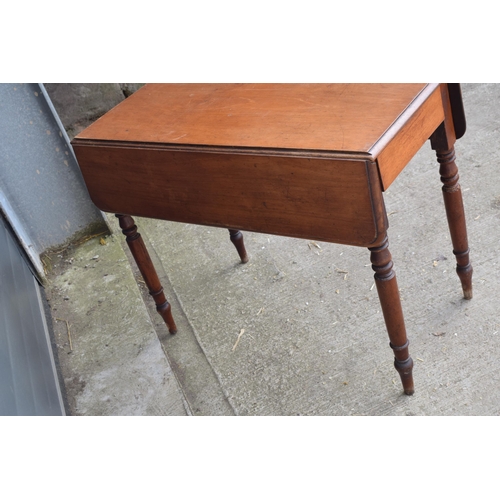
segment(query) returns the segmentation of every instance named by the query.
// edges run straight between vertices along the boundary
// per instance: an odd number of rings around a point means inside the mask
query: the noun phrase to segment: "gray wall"
[[[66,134],[43,85],[39,84],[0,84],[0,207],[38,272],[43,278],[43,272],[40,257],[46,251],[63,246],[85,235],[107,231],[108,227],[101,213],[91,202]]]
[[[0,314],[0,415],[64,415],[64,407],[57,376],[55,364],[44,314],[38,285],[21,255],[19,247],[0,216]]]
[[[98,118],[125,99],[143,85],[135,83],[45,83],[44,85],[70,139],[92,123]]]

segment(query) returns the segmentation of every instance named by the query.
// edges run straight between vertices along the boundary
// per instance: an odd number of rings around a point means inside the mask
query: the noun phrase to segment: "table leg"
[[[171,334],[177,333],[177,328],[171,313],[171,307],[165,296],[164,292],[155,269],[140,233],[137,232],[137,228],[132,217],[120,214],[116,214],[121,228],[133,256],[148,288],[150,294],[155,301],[157,310],[165,322]]]
[[[436,150],[437,159],[440,165],[440,173],[443,186],[442,190],[453,247],[453,252],[456,256],[457,266],[456,270],[461,282],[465,299],[472,299],[472,275],[473,271],[469,259],[469,251],[463,202],[459,180],[458,168],[455,163],[455,152],[453,147],[450,149]]]
[[[229,229],[230,237],[231,242],[233,243],[237,250],[240,257],[242,263],[247,263],[249,259],[248,258],[244,244],[243,235],[240,230]]]
[[[390,347],[393,349],[395,357],[394,365],[401,378],[405,394],[410,395],[414,394],[414,386],[412,374],[413,361],[409,354],[408,347],[409,343],[406,332],[396,277],[393,267],[392,257],[388,248],[388,240],[386,235],[379,247],[370,247],[372,267],[375,272],[374,276],[381,305],[386,325],[390,340]]]

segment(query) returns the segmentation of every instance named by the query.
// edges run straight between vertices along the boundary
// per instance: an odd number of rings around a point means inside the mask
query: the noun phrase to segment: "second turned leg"
[[[248,258],[244,244],[243,235],[241,231],[233,229],[229,229],[230,237],[231,242],[232,242],[237,250],[242,263],[247,263],[249,259]]]
[[[393,267],[392,258],[388,248],[388,240],[386,236],[379,247],[370,247],[372,267],[375,272],[374,276],[381,305],[386,325],[390,340],[390,347],[393,349],[395,358],[394,365],[401,378],[405,394],[410,395],[414,394],[414,386],[412,373],[413,365],[413,361],[409,354],[408,347],[409,343],[406,332],[396,277]]]
[[[443,184],[443,196],[453,247],[453,252],[456,256],[457,264],[456,271],[461,281],[464,297],[466,299],[472,299],[472,267],[469,260],[469,251],[465,219],[465,215],[461,191],[459,181],[458,169],[455,163],[455,152],[453,147],[448,150],[436,150],[438,162],[440,163],[440,170],[441,180]]]
[[[155,301],[157,310],[165,322],[171,334],[174,334],[178,331],[171,313],[171,307],[165,296],[164,292],[155,269],[140,233],[137,232],[137,228],[132,217],[120,214],[116,214],[123,233],[126,237],[127,243],[148,288],[150,294]]]

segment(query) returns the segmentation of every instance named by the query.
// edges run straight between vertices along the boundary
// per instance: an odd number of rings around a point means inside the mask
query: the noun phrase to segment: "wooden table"
[[[465,298],[472,298],[471,270],[464,212],[453,145],[465,131],[465,120],[459,84],[151,84],[143,87],[78,135],[72,144],[93,202],[103,211],[116,213],[133,255],[163,318],[172,334],[176,329],[169,305],[143,242],[131,215],[228,228],[243,262],[247,260],[242,235],[239,229],[365,247],[369,248],[378,292],[395,360],[406,394],[413,394],[412,365],[398,289],[387,238],[388,221],[382,195],[428,138],[439,162],[446,211],[459,275]]]

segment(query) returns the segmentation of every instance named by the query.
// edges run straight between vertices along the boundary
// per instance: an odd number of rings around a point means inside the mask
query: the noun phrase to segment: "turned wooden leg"
[[[459,181],[458,169],[455,163],[455,152],[453,148],[446,150],[436,150],[437,159],[440,164],[440,170],[441,180],[443,184],[442,188],[444,201],[453,247],[453,252],[456,256],[457,264],[456,270],[461,282],[465,300],[473,297],[472,290],[472,275],[473,271],[469,259],[469,251],[464,209],[461,191]]]
[[[243,235],[240,230],[229,229],[230,237],[231,242],[233,243],[237,250],[242,263],[247,263],[249,259],[248,258],[244,244]]]
[[[394,365],[401,378],[405,394],[410,395],[414,394],[414,386],[412,374],[413,361],[409,354],[408,348],[409,342],[407,338],[400,298],[395,272],[393,270],[393,264],[391,255],[388,248],[388,240],[386,236],[380,246],[370,248],[372,267],[375,272],[374,276],[381,305],[386,325],[390,340],[390,347],[393,349],[395,357]]]
[[[132,217],[120,214],[116,214],[121,228],[129,247],[151,295],[155,301],[157,310],[165,322],[171,334],[177,333],[177,328],[171,313],[171,307],[165,296],[164,292],[155,269],[140,233],[137,232],[137,228]]]

